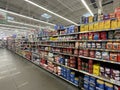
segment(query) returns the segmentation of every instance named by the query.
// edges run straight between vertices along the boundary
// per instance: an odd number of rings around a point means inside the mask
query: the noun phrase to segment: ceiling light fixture
[[[50,23],[36,19],[35,19],[31,17],[30,17],[20,14],[10,11],[2,9],[0,9],[2,11],[13,15],[25,18],[38,22],[46,24],[53,26],[55,26],[55,24]]]
[[[52,12],[52,11],[45,8],[29,0],[23,0],[26,1],[28,3],[29,3],[39,8],[48,12],[52,14],[65,20],[75,25],[79,25],[78,24],[62,16],[56,13]]]
[[[34,25],[21,22],[19,22],[8,20],[9,23],[11,23],[23,25],[33,27],[38,29],[43,28],[47,28],[45,27]],[[54,30],[54,28],[49,28],[52,30]]]
[[[9,23],[13,23],[22,25],[29,26],[36,28],[40,28],[40,26],[30,24],[19,22],[8,20]]]
[[[94,16],[93,12],[92,12],[85,1],[86,0],[81,0],[81,1],[86,8],[92,16]]]
[[[29,29],[34,29],[32,28],[23,27],[11,25],[4,24],[0,24],[0,26],[5,27],[17,28],[17,29],[21,28],[19,29],[24,29],[28,30]]]

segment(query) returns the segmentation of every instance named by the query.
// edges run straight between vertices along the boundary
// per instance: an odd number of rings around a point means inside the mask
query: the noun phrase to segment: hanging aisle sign
[[[0,10],[0,23],[6,23],[7,14],[4,12]]]

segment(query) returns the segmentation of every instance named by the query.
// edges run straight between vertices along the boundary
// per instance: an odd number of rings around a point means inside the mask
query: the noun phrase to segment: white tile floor
[[[57,77],[54,76],[40,68],[36,66],[19,56],[15,54],[8,50],[4,49],[1,49],[0,47],[0,90],[78,90],[78,89],[70,84],[69,84],[62,80],[57,78]]]

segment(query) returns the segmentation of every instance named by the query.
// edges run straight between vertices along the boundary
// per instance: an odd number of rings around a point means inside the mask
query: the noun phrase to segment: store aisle
[[[5,49],[1,49],[0,47],[0,90],[79,90],[73,86],[72,85],[67,83],[60,79],[59,79],[56,77],[52,75],[40,68],[39,68],[31,63],[27,61],[21,57]]]

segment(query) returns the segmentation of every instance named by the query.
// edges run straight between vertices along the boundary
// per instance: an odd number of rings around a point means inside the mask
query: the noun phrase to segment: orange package
[[[118,50],[119,48],[119,43],[118,42],[114,42],[113,44],[113,48],[114,50]]]
[[[115,9],[115,15],[118,20],[120,20],[120,7],[119,7]]]
[[[118,61],[118,54],[116,53],[110,53],[110,60],[113,61]]]
[[[112,42],[108,42],[106,46],[107,49],[113,49],[113,43]]]

